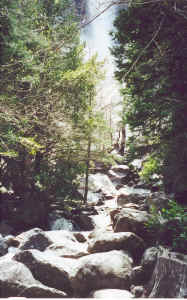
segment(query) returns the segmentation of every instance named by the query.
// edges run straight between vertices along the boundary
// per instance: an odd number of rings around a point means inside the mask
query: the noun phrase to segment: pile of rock
[[[104,298],[108,295],[119,298],[146,297],[185,297],[187,294],[187,256],[177,254],[158,247],[146,248],[144,239],[135,233],[131,232],[117,232],[101,230],[89,232],[71,232],[63,230],[55,231],[46,231],[36,228],[15,237],[11,236],[5,238],[1,237],[0,278],[0,297],[14,297],[19,296],[31,298],[60,298],[77,297]],[[167,288],[163,288],[164,283]],[[139,234],[138,230],[135,231]]]
[[[167,197],[161,193],[151,194],[148,190],[126,186],[119,187],[128,176],[130,172],[128,166],[119,166],[110,169],[108,172],[109,178],[106,174],[92,175],[93,185],[106,200],[98,206],[90,206],[74,211],[74,220],[83,231],[74,231],[73,227],[69,230],[55,230],[45,231],[37,228],[24,232],[17,236],[8,235],[0,236],[0,297],[15,297],[42,298],[79,298],[83,297],[94,298],[138,298],[142,297],[147,298],[151,297],[160,298],[187,298],[187,256],[172,252],[162,247],[150,247],[149,242],[151,238],[149,230],[145,224],[150,216],[149,212],[152,207],[159,209],[168,202]],[[111,186],[113,182],[118,185],[118,190]],[[105,218],[105,223],[95,224]],[[105,191],[104,183],[108,187]]]

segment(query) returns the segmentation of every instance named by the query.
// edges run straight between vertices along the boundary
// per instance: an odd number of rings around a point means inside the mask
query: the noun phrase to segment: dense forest
[[[105,158],[105,150],[103,146],[103,138],[108,130],[100,112],[96,111],[94,97],[96,84],[103,76],[101,68],[103,64],[98,62],[94,56],[85,62],[84,55],[84,45],[80,43],[80,16],[77,11],[74,1],[42,1],[16,1],[3,0],[0,4],[0,79],[1,100],[0,118],[1,196],[1,213],[8,218],[14,226],[33,226],[39,224],[45,227],[49,207],[53,200],[58,200],[80,198],[76,191],[76,181],[77,175],[84,174],[88,168],[90,159]]]
[[[187,82],[186,78],[187,70],[187,6],[186,1],[140,1],[131,1],[128,8],[121,10],[115,21],[115,30],[112,34],[114,45],[112,50],[116,63],[116,77],[122,85],[121,91],[123,98],[123,123],[129,125],[133,134],[127,144],[130,160],[137,158],[144,158],[143,168],[139,174],[146,182],[150,183],[156,175],[161,176],[163,181],[162,190],[173,200],[160,211],[152,211],[153,215],[152,219],[149,223],[150,227],[161,231],[168,227],[168,234],[172,236],[170,243],[176,249],[186,253],[187,229],[187,216],[186,212],[187,196],[187,105],[186,97],[187,93]],[[167,219],[170,223],[161,224],[159,213],[163,220]],[[164,237],[160,242],[164,243],[168,237]],[[157,230],[157,239],[159,239]]]
[[[115,23],[116,31],[113,35],[115,45],[112,51],[116,60],[117,66],[116,76],[123,86],[122,93],[124,100],[124,122],[129,124],[134,134],[129,144],[130,150],[134,155],[140,157],[146,154],[147,160],[142,175],[148,178],[152,171],[163,175],[164,179],[164,188],[167,193],[174,193],[177,200],[181,203],[186,203],[187,191],[187,138],[186,134],[187,124],[187,104],[186,100],[187,86],[186,76],[187,72],[187,10],[186,1],[138,1],[132,1],[128,9],[121,11]]]

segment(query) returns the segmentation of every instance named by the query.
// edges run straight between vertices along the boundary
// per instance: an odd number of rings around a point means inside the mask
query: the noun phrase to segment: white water
[[[105,121],[106,119],[108,124],[113,130],[115,135],[120,128],[119,122],[121,121],[120,112],[122,111],[120,91],[119,93],[120,87],[118,83],[114,78],[114,72],[115,68],[114,61],[109,49],[112,45],[112,40],[109,34],[113,27],[113,23],[117,10],[116,6],[112,6],[88,25],[85,26],[82,32],[82,40],[86,42],[87,57],[91,57],[93,55],[97,53],[98,55],[98,60],[102,61],[105,60],[105,67],[106,77],[104,81],[98,86],[97,101],[97,108],[104,113]],[[87,5],[86,10],[87,20],[91,20],[99,13],[101,9],[99,6],[99,0],[87,0]]]

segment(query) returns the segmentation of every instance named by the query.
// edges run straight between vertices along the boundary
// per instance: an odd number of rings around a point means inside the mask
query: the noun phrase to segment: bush
[[[152,175],[156,174],[160,174],[160,162],[157,158],[150,156],[148,160],[144,163],[143,168],[141,172],[139,172],[140,177],[144,179],[145,181],[149,183],[151,180]]]
[[[146,224],[151,232],[156,235],[155,241],[161,244],[166,244],[171,247],[175,251],[179,251],[187,254],[187,215],[186,208],[178,204],[174,200],[170,200],[167,208],[162,208],[161,211],[157,212],[153,208],[152,215],[147,224]]]

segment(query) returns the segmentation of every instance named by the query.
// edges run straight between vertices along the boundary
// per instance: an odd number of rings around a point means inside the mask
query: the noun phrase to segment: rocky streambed
[[[149,209],[152,204],[160,206],[166,199],[161,193],[152,193],[146,189],[129,186],[127,178],[130,174],[129,167],[122,165],[117,165],[104,173],[100,172],[90,176],[90,188],[87,207],[77,215],[74,221],[78,222],[79,230],[75,230],[69,225],[68,230],[60,229],[47,231],[37,228],[24,232],[16,236],[6,235],[0,237],[0,297],[53,298],[141,298],[187,298],[187,256],[180,253],[172,252],[162,246],[150,247],[150,233],[145,224],[149,218]]]

